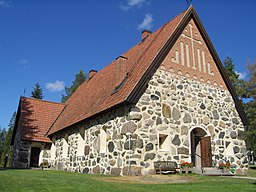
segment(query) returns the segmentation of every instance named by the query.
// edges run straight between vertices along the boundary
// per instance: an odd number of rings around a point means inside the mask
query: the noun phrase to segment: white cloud
[[[0,0],[0,7],[6,7],[6,8],[10,7],[10,3],[9,2],[4,0]]]
[[[23,64],[24,65],[28,63],[28,60],[26,59],[22,59],[18,61],[19,64]]]
[[[248,75],[244,72],[239,72],[235,71],[236,74],[239,75],[239,79],[243,79]]]
[[[142,23],[138,25],[138,29],[148,29],[148,30],[152,28],[153,24],[152,25],[153,19],[153,18],[151,14],[146,14],[144,18]]]
[[[120,4],[120,8],[125,11],[126,11],[134,7],[138,8],[142,6],[146,1],[147,0],[126,0],[124,3],[123,0]]]
[[[60,91],[64,90],[65,86],[64,82],[62,81],[56,80],[54,83],[50,82],[46,83],[46,85],[45,85],[47,90],[54,92],[59,91]]]
[[[26,70],[30,68],[30,65],[28,60],[26,59],[22,59],[18,61],[19,62],[17,63],[22,65],[22,70]]]

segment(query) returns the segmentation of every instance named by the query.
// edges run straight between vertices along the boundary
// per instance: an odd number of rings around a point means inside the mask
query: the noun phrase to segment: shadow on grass
[[[30,170],[28,169],[24,168],[26,169],[20,168],[13,168],[9,167],[5,168],[4,167],[0,167],[0,171],[13,170]]]

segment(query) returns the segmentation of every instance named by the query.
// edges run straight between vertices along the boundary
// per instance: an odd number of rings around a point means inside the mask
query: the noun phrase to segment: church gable
[[[194,19],[190,19],[186,26],[181,33],[179,37],[170,51],[167,55],[162,64],[167,70],[173,73],[180,75],[185,76],[191,79],[195,79],[218,87],[227,89],[224,81],[210,52],[204,39],[202,34],[195,23]]]

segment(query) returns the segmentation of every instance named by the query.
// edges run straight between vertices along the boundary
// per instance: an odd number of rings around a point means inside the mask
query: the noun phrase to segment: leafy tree
[[[35,86],[34,88],[33,86],[33,91],[31,93],[31,97],[37,99],[43,99],[43,94],[42,89],[39,84],[40,83],[36,83]]]
[[[3,144],[3,148],[2,153],[0,157],[0,166],[4,166],[5,162],[5,158],[7,157],[7,167],[10,167],[12,163],[12,158],[13,150],[11,146],[10,147],[14,126],[15,126],[16,112],[14,112],[8,126],[9,128],[5,136]]]
[[[67,101],[69,97],[73,94],[80,85],[87,80],[88,76],[87,78],[87,74],[85,74],[81,69],[80,72],[75,75],[75,80],[73,81],[71,86],[69,87],[65,87],[65,91],[66,95],[62,95],[62,97],[61,102],[63,103]]]

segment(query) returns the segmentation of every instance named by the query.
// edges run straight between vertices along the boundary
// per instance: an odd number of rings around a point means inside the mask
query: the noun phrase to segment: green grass
[[[252,167],[253,168],[249,169],[248,174],[248,176],[252,177],[256,177],[256,166],[252,166]]]
[[[256,181],[254,180],[237,179],[226,177],[212,177],[192,175],[171,175],[166,178],[170,179],[174,178],[177,179],[187,179],[192,180],[192,182],[186,183],[180,183],[172,184],[168,183],[164,184],[143,184],[128,182],[122,179],[122,177],[117,177],[94,175],[88,175],[82,174],[53,171],[29,170],[11,170],[0,170],[0,191],[21,192],[19,191],[32,192],[44,191],[65,192],[65,191],[69,192],[76,191],[74,192],[87,191],[94,192],[98,191],[111,192],[119,191],[126,192],[124,191],[134,192],[138,191],[140,192],[171,191],[194,192],[192,191],[227,192],[241,192],[239,191],[248,192],[256,192]]]

